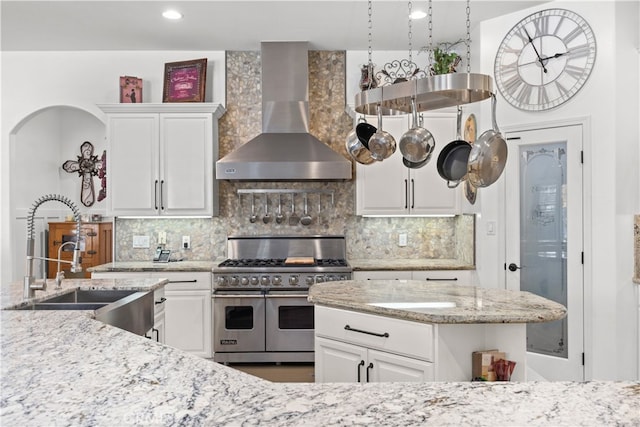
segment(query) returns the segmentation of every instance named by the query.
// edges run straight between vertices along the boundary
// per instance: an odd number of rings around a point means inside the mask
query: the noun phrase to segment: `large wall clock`
[[[531,14],[516,24],[506,35],[499,46],[494,65],[494,70],[497,86],[504,98],[514,107],[528,111],[540,111],[552,109],[571,99],[585,84],[594,66],[596,55],[596,41],[592,29],[582,17],[574,12],[563,9],[548,9]]]

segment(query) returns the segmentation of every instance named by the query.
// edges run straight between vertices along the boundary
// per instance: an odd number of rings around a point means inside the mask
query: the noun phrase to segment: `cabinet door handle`
[[[97,251],[93,250],[88,250],[90,251],[85,252],[90,255],[94,255],[97,254]]]
[[[156,333],[156,342],[160,342],[159,339],[159,329],[153,328],[152,327],[152,332]]]
[[[458,279],[457,277],[449,278],[428,278],[427,276],[426,281],[457,281]]]
[[[197,279],[192,279],[194,280],[179,280],[175,281],[171,280],[167,283],[196,283],[197,281]]]
[[[158,305],[163,303],[167,300],[166,299],[165,297],[161,297],[162,298],[158,301],[155,301],[155,305]]]
[[[348,325],[345,325],[344,329],[350,331],[366,334],[372,335],[375,336],[388,338],[390,336],[388,332],[383,333],[379,333],[362,330],[358,329],[352,328]]]
[[[404,208],[407,209],[408,207],[408,180],[406,179],[404,180],[405,186],[405,204]]]
[[[372,362],[370,362],[366,369],[366,381],[367,383],[370,382],[370,374],[369,376],[370,371],[374,366]]]
[[[361,367],[365,365],[365,361],[363,360],[361,360],[359,364],[357,366],[357,382],[360,383],[361,381]]]
[[[160,183],[160,206],[161,210],[162,210],[166,209],[164,207],[163,192],[164,180],[161,180]]]
[[[158,207],[158,185],[159,181],[157,180],[155,180],[154,187],[154,202],[155,208],[157,211]]]
[[[415,203],[415,185],[413,177],[411,180],[411,209],[414,209]]]

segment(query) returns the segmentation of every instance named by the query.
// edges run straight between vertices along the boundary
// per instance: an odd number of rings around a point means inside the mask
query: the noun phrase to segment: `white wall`
[[[13,175],[19,167],[12,163],[12,143],[20,143],[20,138],[16,139],[24,125],[41,111],[57,106],[70,107],[94,116],[101,122],[105,121],[104,115],[96,104],[119,103],[119,76],[130,75],[142,78],[144,82],[143,93],[144,102],[162,103],[164,63],[207,57],[208,61],[205,101],[225,104],[225,52],[181,51],[177,52],[99,51],[66,52],[2,52],[1,103],[0,183],[1,187],[0,204],[0,263],[1,268],[0,279],[4,285],[13,278],[12,269],[14,256],[12,239],[3,236],[11,236],[11,222],[17,210],[24,209],[24,200],[10,198],[11,188],[15,188],[11,180],[22,179]],[[60,129],[54,139],[59,141],[64,139],[69,148],[59,146],[57,152],[53,150],[51,159],[46,160],[42,158],[49,149],[33,148],[34,152],[51,167],[48,174],[54,174],[60,159],[74,159],[79,152],[82,136],[89,134],[89,138],[96,138],[92,124],[87,132],[83,122],[83,131],[76,134],[73,128]],[[77,197],[75,185],[67,176],[53,189],[47,184],[38,192],[38,196],[47,192],[61,191],[73,193],[67,195]],[[94,144],[98,150],[101,144]],[[46,146],[46,140],[40,143]]]
[[[639,78],[638,61],[633,60],[638,54],[638,2],[552,2],[539,7],[483,22],[481,27],[482,71],[493,75],[493,63],[498,46],[504,35],[521,19],[537,10],[556,7],[570,9],[582,15],[591,25],[596,37],[598,49],[595,67],[586,85],[573,99],[562,106],[548,112],[528,113],[513,108],[499,98],[498,123],[503,127],[517,127],[539,123],[587,118],[590,126],[584,136],[585,160],[585,304],[585,331],[586,375],[588,379],[638,379],[638,313],[636,305],[636,286],[631,282],[633,268],[632,217],[640,208],[640,192],[638,185],[639,132],[637,123],[640,113],[637,96]],[[477,225],[478,267],[481,283],[505,279],[500,270],[505,260],[503,250],[496,251],[504,237],[503,202],[504,183],[499,181],[495,186],[483,190],[482,213]],[[482,234],[487,221],[496,221],[500,226],[495,242]],[[488,119],[488,106],[483,106],[483,121]]]

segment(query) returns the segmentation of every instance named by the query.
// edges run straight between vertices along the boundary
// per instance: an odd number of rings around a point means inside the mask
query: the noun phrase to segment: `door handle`
[[[415,185],[413,177],[411,180],[411,209],[414,209],[415,205]]]
[[[363,366],[365,365],[365,361],[363,360],[361,360],[359,364],[357,366],[357,382],[360,383],[361,381],[361,366]]]
[[[164,180],[161,180],[160,183],[160,209],[163,210],[165,209],[164,206],[163,187],[164,185]]]
[[[405,186],[405,207],[403,208],[407,209],[408,207],[408,180],[406,179],[404,180]]]
[[[515,263],[511,263],[508,265],[508,269],[513,272],[515,272],[517,270],[523,268],[521,267],[520,267],[516,264]]]
[[[372,362],[370,362],[366,369],[366,382],[368,383],[370,380],[370,375],[369,377],[370,368],[371,370],[374,366]]]
[[[154,195],[155,193],[154,202],[155,208],[157,211],[158,207],[158,180],[155,180],[154,187],[155,190]]]

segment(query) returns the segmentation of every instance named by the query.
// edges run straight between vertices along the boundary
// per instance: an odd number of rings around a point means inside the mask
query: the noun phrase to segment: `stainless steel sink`
[[[39,302],[41,303],[111,303],[138,292],[133,290],[81,290],[79,289],[72,292],[44,299]]]
[[[69,293],[48,298],[27,306],[18,308],[18,310],[94,310],[95,318],[103,322],[142,336],[154,326],[154,304],[153,291],[111,290],[76,290]]]
[[[95,310],[99,309],[108,305],[108,303],[37,303],[31,305],[19,308],[18,310]]]

